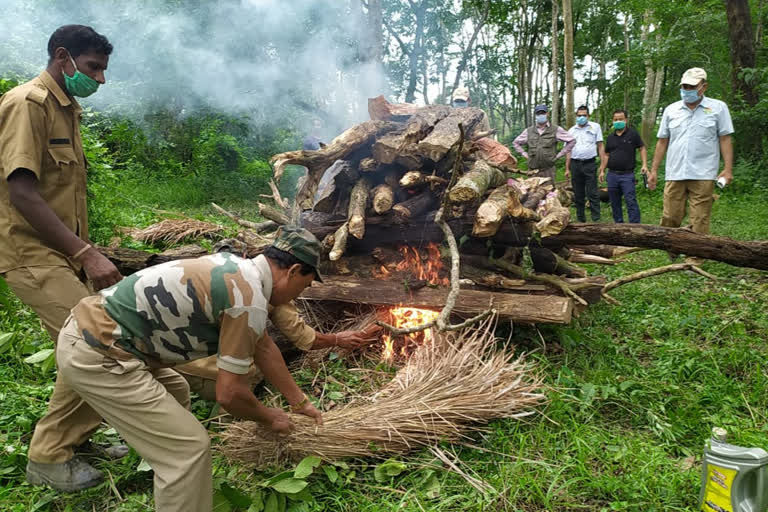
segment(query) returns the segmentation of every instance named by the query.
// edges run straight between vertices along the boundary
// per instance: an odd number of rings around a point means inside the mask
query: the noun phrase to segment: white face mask
[[[540,124],[545,124],[547,121],[547,115],[545,114],[537,114],[535,117],[537,123]]]

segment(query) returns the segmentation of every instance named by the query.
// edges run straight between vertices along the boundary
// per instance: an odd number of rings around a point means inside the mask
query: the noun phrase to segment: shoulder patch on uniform
[[[26,96],[26,99],[31,100],[41,105],[43,105],[48,95],[48,89],[39,87],[31,87]]]

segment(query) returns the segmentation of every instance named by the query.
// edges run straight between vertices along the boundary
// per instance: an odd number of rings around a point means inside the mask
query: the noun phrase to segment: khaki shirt
[[[88,240],[86,192],[86,164],[80,133],[80,121],[82,110],[79,104],[62,90],[46,70],[37,77],[9,91],[0,98],[0,220],[0,273],[20,267],[44,265],[68,265],[79,271],[80,264],[69,259],[63,254],[45,245],[39,234],[10,203],[7,178],[18,168],[27,169],[35,174],[38,180],[38,192],[68,229],[84,240]]]

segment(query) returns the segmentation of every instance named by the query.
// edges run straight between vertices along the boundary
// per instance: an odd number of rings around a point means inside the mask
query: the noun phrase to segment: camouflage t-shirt
[[[73,315],[86,342],[95,349],[115,359],[139,358],[152,367],[171,366],[217,354],[217,367],[238,374],[246,374],[253,358],[255,344],[265,330],[272,287],[272,274],[266,258],[243,259],[224,252],[198,258],[170,262],[147,268],[127,277],[117,284],[81,301],[73,310]]]

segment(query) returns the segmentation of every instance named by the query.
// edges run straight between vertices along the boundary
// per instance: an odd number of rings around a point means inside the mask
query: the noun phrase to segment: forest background
[[[727,102],[735,122],[736,180],[715,206],[714,233],[745,239],[768,239],[767,215],[768,53],[765,36],[768,1],[553,0],[291,0],[147,0],[85,2],[77,0],[7,0],[0,24],[0,93],[36,75],[45,66],[47,37],[62,23],[86,23],[108,36],[115,46],[105,84],[85,105],[83,136],[89,164],[89,206],[92,240],[159,251],[129,239],[121,228],[146,226],[172,213],[221,222],[210,209],[211,200],[254,220],[258,194],[269,193],[270,155],[301,147],[304,136],[316,135],[327,141],[367,116],[366,99],[382,93],[390,100],[444,105],[459,84],[470,88],[473,105],[485,109],[500,141],[507,144],[532,121],[532,106],[542,102],[552,106],[554,122],[572,127],[576,106],[585,102],[606,133],[614,109],[625,108],[651,150],[662,108],[679,99],[678,80],[686,68],[701,67],[708,72],[710,96]],[[618,295],[626,307],[601,306],[570,328],[522,329],[515,340],[546,371],[553,390],[545,418],[530,425],[499,423],[483,445],[506,456],[458,448],[458,454],[496,488],[497,495],[479,494],[454,474],[436,473],[427,455],[408,460],[383,483],[364,462],[336,469],[344,478],[312,482],[314,502],[302,502],[307,510],[370,508],[420,510],[693,510],[697,488],[695,458],[713,422],[732,428],[743,442],[765,445],[768,355],[760,342],[768,338],[768,316],[759,306],[768,296],[765,274],[710,263],[728,283],[690,287],[691,277],[674,275]],[[68,498],[23,485],[26,443],[33,423],[43,413],[52,380],[52,358],[34,357],[52,346],[30,312],[0,286],[0,378],[5,388],[0,391],[0,500],[14,510],[144,510],[151,501],[151,478],[136,472],[137,458],[109,467],[115,477],[108,489]],[[620,269],[590,269],[609,276],[665,262],[655,251],[634,256]],[[216,472],[222,507],[236,508],[237,496],[228,483],[232,469],[222,462]],[[645,222],[659,222],[661,193],[640,193]],[[297,169],[282,180],[281,190],[289,196],[301,171]],[[250,479],[240,489],[251,500],[261,488]],[[346,382],[356,377],[330,365],[327,371]],[[201,418],[211,411],[204,403],[196,403]]]

